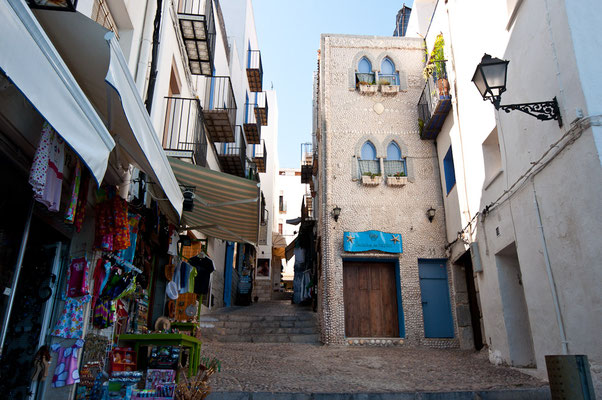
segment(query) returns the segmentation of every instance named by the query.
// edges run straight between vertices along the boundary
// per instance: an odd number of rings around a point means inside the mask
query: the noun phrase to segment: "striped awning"
[[[254,181],[191,164],[172,157],[168,157],[170,163],[177,180],[181,186],[193,189],[195,195],[193,212],[183,211],[182,229],[198,230],[209,236],[229,241],[248,243],[255,245],[258,239],[259,217],[259,183]]]

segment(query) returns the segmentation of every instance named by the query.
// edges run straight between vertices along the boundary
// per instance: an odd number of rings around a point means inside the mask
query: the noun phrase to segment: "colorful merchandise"
[[[55,327],[51,335],[64,338],[72,338],[81,339],[83,335],[84,323],[84,306],[91,298],[90,294],[85,296],[76,298],[67,297],[65,300],[65,305],[60,318]]]
[[[95,246],[101,250],[110,251],[124,250],[130,248],[130,227],[127,210],[128,206],[126,201],[117,195],[115,187],[100,188],[97,193],[96,220]]]
[[[32,187],[34,194],[34,198],[38,199],[42,198],[46,181],[46,174],[48,169],[48,165],[51,141],[51,137],[53,129],[47,122],[43,122],[40,141],[36,150],[30,172],[29,182]]]
[[[141,216],[137,214],[132,213],[128,213],[129,235],[130,245],[127,249],[117,252],[117,256],[128,263],[132,263],[134,259],[136,247],[137,238]]]
[[[51,346],[51,350],[58,353],[58,358],[54,374],[52,381],[53,387],[57,388],[78,383],[80,380],[78,368],[78,350],[83,347],[84,341],[80,339],[76,341],[76,343],[69,347],[61,347],[60,344],[55,344]]]
[[[91,309],[94,310],[96,302],[98,299],[110,274],[110,270],[111,264],[101,257],[97,262],[96,266],[94,270],[94,274],[93,278],[94,282],[91,305]]]
[[[93,317],[93,326],[99,329],[104,329],[112,325],[113,321],[113,311],[112,300],[104,298],[99,298],[95,305]]]
[[[78,200],[81,181],[81,164],[78,158],[73,178],[71,192],[71,199],[65,215],[65,223],[70,224],[74,223]]]
[[[67,282],[68,280],[67,295],[69,297],[79,297],[87,295],[89,293],[88,284],[88,264],[86,259],[83,257],[81,258],[73,259],[69,268]]]
[[[79,194],[78,195],[77,206],[74,225],[77,233],[79,233],[81,230],[85,216],[89,187],[90,178],[90,174],[85,167],[82,172],[82,177]]]

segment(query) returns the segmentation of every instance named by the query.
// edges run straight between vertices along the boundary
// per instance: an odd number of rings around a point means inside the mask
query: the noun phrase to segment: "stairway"
[[[272,301],[254,304],[248,307],[233,307],[222,309],[209,314],[202,315],[200,319],[201,333],[201,341],[234,342],[277,343],[319,343],[316,316],[309,308],[295,305],[286,301]]]

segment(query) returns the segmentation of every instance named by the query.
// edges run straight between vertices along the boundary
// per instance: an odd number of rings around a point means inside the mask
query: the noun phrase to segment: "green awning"
[[[209,236],[229,241],[249,243],[255,245],[258,239],[259,217],[259,183],[254,181],[191,164],[172,157],[168,157],[170,163],[177,180],[181,186],[194,189],[194,211],[184,211],[181,225],[182,229],[198,230]]]

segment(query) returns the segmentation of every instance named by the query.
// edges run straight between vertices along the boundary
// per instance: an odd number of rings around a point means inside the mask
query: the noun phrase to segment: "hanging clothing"
[[[66,224],[73,224],[75,219],[81,181],[81,164],[78,158],[73,178],[71,192],[71,199],[68,206],[64,219]]]
[[[62,185],[64,161],[64,141],[48,123],[44,122],[42,128],[40,141],[36,151],[30,172],[29,182],[32,187],[35,199],[48,207],[49,211],[58,211],[60,204],[60,200]]]
[[[60,344],[55,344],[51,346],[52,351],[59,353],[54,374],[52,381],[53,387],[58,388],[81,382],[78,369],[78,350],[83,347],[84,341],[80,339],[75,342],[76,343],[69,347],[61,347]]]
[[[197,269],[197,276],[195,277],[194,288],[194,293],[199,294],[207,294],[209,290],[210,276],[215,269],[213,261],[209,257],[205,257],[201,258],[196,256],[189,259],[189,263]]]
[[[140,215],[132,213],[128,213],[129,237],[130,245],[127,249],[118,251],[116,255],[126,262],[132,263],[134,259],[136,247],[137,238],[139,229],[139,224],[141,217]]]
[[[93,326],[99,329],[104,329],[112,325],[114,318],[112,300],[105,298],[100,298],[96,303],[94,310],[93,319]]]
[[[90,174],[87,169],[88,168],[83,168],[80,188],[78,196],[74,225],[77,233],[79,233],[81,230],[85,216],[88,194],[89,190]]]
[[[97,262],[96,266],[94,270],[94,277],[93,275],[94,284],[92,294],[91,309],[94,310],[96,302],[100,296],[109,277],[110,273],[111,264],[101,257]]]
[[[48,165],[51,143],[52,127],[45,121],[42,126],[40,141],[36,150],[30,172],[29,182],[32,187],[34,194],[34,198],[38,199],[43,197],[44,189],[46,182],[46,174],[48,169]]]
[[[177,256],[178,254],[178,246],[179,236],[177,230],[174,229],[176,228],[171,228],[173,229],[170,237],[170,241],[167,253],[173,256]]]
[[[194,293],[195,279],[198,274],[197,268],[192,266],[189,274],[188,287],[188,292],[190,293]]]
[[[187,293],[188,291],[188,287],[190,272],[193,267],[187,263],[182,261],[181,266],[180,277],[179,288],[179,292],[182,293]]]
[[[86,259],[82,257],[82,258],[73,259],[69,268],[67,282],[68,282],[67,293],[67,297],[79,297],[87,295],[89,293],[88,286],[88,264]]]
[[[83,337],[84,323],[84,308],[87,302],[91,299],[90,295],[80,297],[76,298],[66,297],[64,308],[60,317],[51,335],[64,338],[73,338],[80,339]]]

